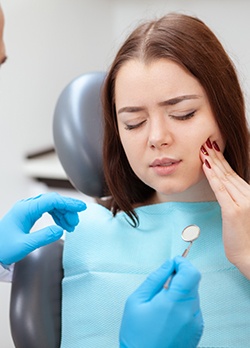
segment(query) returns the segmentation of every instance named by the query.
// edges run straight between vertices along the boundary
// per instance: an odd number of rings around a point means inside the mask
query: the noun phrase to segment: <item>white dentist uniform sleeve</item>
[[[8,269],[5,269],[1,264],[0,267],[0,282],[10,282],[12,281],[14,266],[14,264],[11,264]]]

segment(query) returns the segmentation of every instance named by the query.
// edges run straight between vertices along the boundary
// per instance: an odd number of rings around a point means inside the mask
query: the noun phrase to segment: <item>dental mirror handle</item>
[[[165,283],[164,286],[165,289],[168,289],[171,281],[173,277],[176,273],[176,272],[175,270],[171,276],[170,274],[170,276]],[[193,242],[191,241],[188,247],[188,248],[185,249],[182,255],[182,257],[186,257],[187,256],[189,252]]]
[[[193,242],[191,241],[188,247],[188,248],[185,249],[182,255],[182,257],[187,257],[187,256],[189,252]]]

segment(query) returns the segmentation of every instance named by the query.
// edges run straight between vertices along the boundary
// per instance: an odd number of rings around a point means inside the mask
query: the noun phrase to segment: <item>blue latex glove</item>
[[[64,229],[71,232],[79,222],[78,213],[86,209],[86,205],[82,201],[68,197],[64,197],[56,193],[48,193],[24,200],[18,201],[13,207],[0,221],[0,261],[3,265],[7,265],[19,261],[29,253],[35,249],[55,241],[61,237]],[[35,232],[29,233],[36,221],[47,211],[53,218],[57,225],[52,225]]]
[[[200,274],[191,264],[188,260],[179,256],[168,261],[157,270],[151,274],[133,294],[127,300],[124,311],[120,332],[120,348],[196,348],[203,331],[203,320],[199,303],[198,286],[200,279]],[[167,290],[163,287],[166,280],[175,270],[176,272]]]

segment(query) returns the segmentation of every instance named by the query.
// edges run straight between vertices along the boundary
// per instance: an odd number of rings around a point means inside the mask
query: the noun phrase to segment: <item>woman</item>
[[[192,248],[189,258],[202,274],[200,288],[201,308],[204,316],[205,328],[199,347],[247,347],[248,341],[250,298],[250,234],[249,143],[249,138],[243,97],[234,66],[218,40],[208,27],[198,19],[180,14],[170,14],[160,19],[144,23],[134,30],[119,50],[109,71],[105,82],[103,96],[105,125],[104,148],[104,170],[111,200],[111,211],[99,205],[90,205],[81,217],[81,223],[74,235],[67,236],[64,255],[65,278],[63,285],[63,336],[62,347],[86,346],[91,347],[116,347],[123,306],[128,296],[152,270],[166,259],[182,253],[185,246],[180,237],[180,233],[187,225],[196,224],[201,228],[201,235]],[[187,347],[190,342],[184,341],[171,343],[159,338],[155,347]],[[127,347],[138,346],[132,342]]]

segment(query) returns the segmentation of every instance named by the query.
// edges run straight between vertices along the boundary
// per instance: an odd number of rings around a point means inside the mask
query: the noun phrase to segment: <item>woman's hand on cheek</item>
[[[208,139],[206,143],[201,148],[201,159],[203,163],[203,170],[216,197],[221,208],[222,216],[223,238],[225,251],[226,255],[230,262],[237,266],[242,273],[250,280],[250,185],[246,182],[234,172],[224,157],[217,143],[216,142],[212,142]]]

